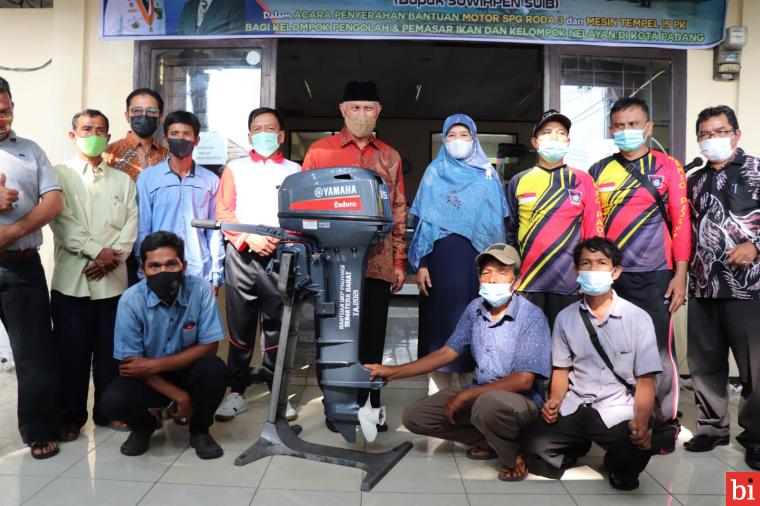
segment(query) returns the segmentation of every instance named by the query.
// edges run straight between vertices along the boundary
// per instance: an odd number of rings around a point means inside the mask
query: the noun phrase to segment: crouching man
[[[546,319],[538,307],[513,291],[519,284],[520,257],[515,249],[503,244],[494,244],[477,257],[480,282],[480,296],[471,302],[461,316],[455,330],[445,346],[416,361],[398,366],[364,365],[372,371],[371,377],[382,377],[389,381],[429,373],[454,361],[469,347],[476,364],[472,387],[445,389],[406,408],[403,415],[403,424],[414,433],[455,441],[470,446],[467,455],[470,459],[483,460],[499,457],[502,465],[497,478],[506,481],[523,480],[527,475],[527,468],[519,452],[520,429],[534,421],[543,403],[542,380],[550,374],[550,333]]]
[[[185,274],[184,241],[171,232],[159,231],[147,236],[139,248],[144,279],[127,290],[119,301],[114,341],[114,357],[120,361],[119,377],[110,384],[100,403],[107,419],[123,420],[131,430],[129,437],[121,447],[122,454],[130,456],[141,455],[148,450],[151,435],[161,422],[152,409],[167,406],[172,400],[176,406],[175,420],[181,423],[189,421],[190,443],[201,459],[221,458],[223,451],[209,433],[215,411],[224,396],[226,385],[226,365],[216,356],[218,343],[225,335],[210,284],[206,279]]]
[[[638,475],[644,470],[652,453],[652,430],[648,427],[655,402],[655,376],[661,369],[654,327],[651,318],[644,310],[620,297],[611,288],[614,280],[620,277],[622,256],[616,245],[606,238],[596,237],[580,242],[574,250],[574,261],[584,299],[567,307],[558,314],[552,336],[552,354],[553,368],[550,394],[541,411],[541,415],[526,432],[524,446],[532,473],[542,467],[539,458],[555,468],[563,469],[588,452],[593,441],[606,450],[604,462],[609,472],[609,482],[615,489],[632,490],[639,486]]]

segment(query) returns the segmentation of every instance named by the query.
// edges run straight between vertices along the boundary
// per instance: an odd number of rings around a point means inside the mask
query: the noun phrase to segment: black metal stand
[[[370,491],[412,447],[411,442],[405,442],[386,452],[378,453],[370,453],[311,443],[301,440],[297,435],[302,431],[300,426],[290,426],[284,415],[287,401],[287,389],[282,386],[289,385],[295,358],[295,347],[300,320],[301,309],[304,295],[302,291],[293,289],[294,254],[286,252],[281,256],[278,284],[278,289],[283,299],[284,304],[277,358],[267,419],[259,439],[235,460],[235,465],[242,466],[267,456],[284,455],[316,461],[363,469],[366,473],[361,486],[362,491]]]

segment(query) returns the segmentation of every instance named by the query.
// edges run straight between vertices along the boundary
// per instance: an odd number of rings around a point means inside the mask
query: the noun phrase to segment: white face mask
[[[731,145],[731,137],[715,137],[706,140],[699,143],[701,153],[711,162],[720,162],[729,159],[735,150]]]
[[[470,155],[472,151],[474,142],[473,140],[467,140],[458,139],[454,140],[445,142],[445,148],[452,157],[456,159],[463,159]]]

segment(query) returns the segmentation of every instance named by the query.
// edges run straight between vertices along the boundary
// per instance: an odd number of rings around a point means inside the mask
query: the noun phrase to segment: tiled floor
[[[409,439],[415,448],[369,493],[360,492],[361,470],[283,457],[267,458],[240,468],[233,465],[233,460],[257,438],[266,414],[268,395],[260,386],[248,391],[249,410],[230,423],[216,423],[211,431],[226,452],[222,459],[202,462],[188,446],[186,429],[170,423],[154,435],[149,452],[141,457],[123,457],[118,448],[127,435],[88,424],[78,441],[62,444],[61,455],[46,461],[34,461],[18,438],[16,427],[16,382],[13,374],[0,374],[0,505],[117,505],[218,504],[227,506],[244,505],[414,506],[567,505],[723,505],[725,471],[747,470],[737,442],[706,454],[689,454],[680,449],[674,455],[653,458],[641,479],[641,486],[636,492],[620,493],[610,488],[601,469],[601,453],[597,447],[559,482],[532,476],[520,484],[496,481],[496,461],[477,462],[466,459],[463,447],[443,441],[412,435],[399,424],[403,406],[426,395],[427,381],[417,378],[391,384],[383,393],[391,429],[371,445],[360,439],[359,448],[379,452]],[[319,390],[308,366],[314,350],[305,344],[299,354],[302,376],[294,378],[290,399],[297,407],[304,440],[349,447],[342,439],[324,428]],[[416,309],[405,300],[390,309],[385,362],[406,362],[416,356]],[[684,430],[680,439],[688,440],[694,427],[694,407],[691,392],[683,392]],[[737,398],[731,398],[732,414],[735,420]]]

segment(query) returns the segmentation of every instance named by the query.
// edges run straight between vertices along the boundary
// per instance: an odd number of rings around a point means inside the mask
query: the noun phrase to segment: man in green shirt
[[[100,111],[88,109],[74,115],[69,137],[76,147],[77,157],[53,168],[63,190],[64,210],[50,223],[55,239],[55,268],[52,283],[51,303],[54,335],[59,347],[59,357],[62,369],[61,402],[62,425],[59,434],[59,441],[70,441],[77,438],[88,417],[87,406],[90,367],[92,363],[95,392],[93,419],[98,426],[111,423],[99,413],[100,396],[110,382],[118,376],[118,363],[113,357],[114,330],[118,299],[127,287],[127,272],[125,260],[135,241],[137,232],[137,209],[135,185],[127,174],[107,166],[101,157],[110,137],[108,119]]]

